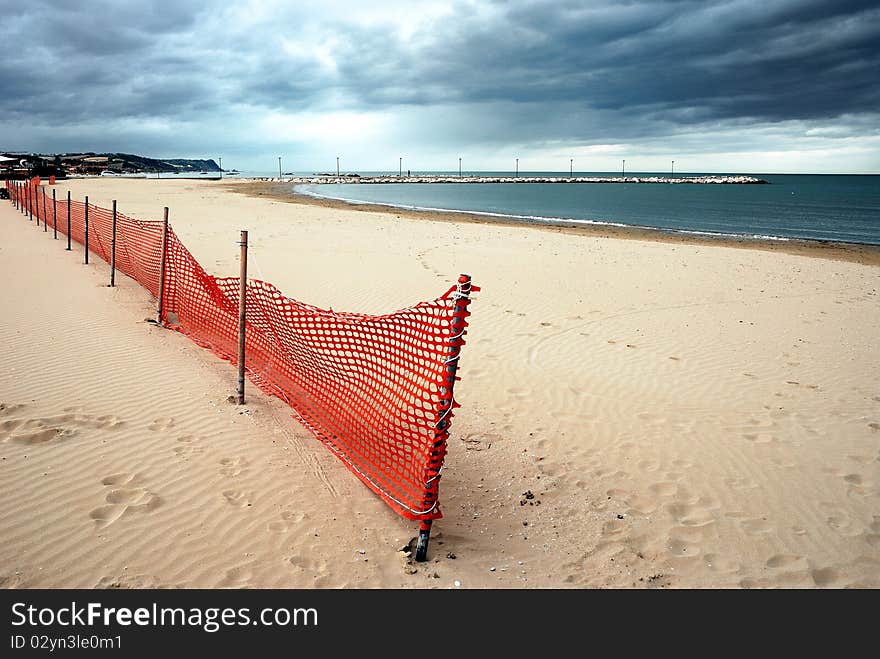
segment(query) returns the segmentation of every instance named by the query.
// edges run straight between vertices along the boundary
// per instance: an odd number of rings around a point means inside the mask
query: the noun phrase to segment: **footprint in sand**
[[[756,444],[760,444],[773,443],[778,441],[776,437],[773,434],[765,432],[759,433],[746,433],[741,436],[745,439]]]
[[[649,488],[650,491],[659,496],[673,496],[678,491],[679,487],[677,484],[670,482],[664,481],[652,484]]]
[[[221,467],[220,474],[229,477],[235,477],[246,473],[250,463],[247,458],[240,456],[239,457],[229,458],[224,458],[220,460]]]
[[[202,454],[205,448],[196,446],[186,445],[174,447],[173,451],[178,457],[185,458],[188,456]]]
[[[675,557],[690,558],[699,556],[701,552],[700,542],[702,541],[703,536],[699,529],[684,527],[676,527],[671,529],[668,537],[666,546],[668,551]]]
[[[97,528],[105,528],[125,515],[133,513],[148,513],[153,511],[162,504],[161,498],[154,493],[144,488],[132,486],[137,476],[124,473],[119,473],[104,478],[101,483],[106,487],[112,488],[105,495],[106,504],[93,509],[89,514],[91,518],[95,520]]]
[[[8,416],[16,413],[25,408],[27,404],[0,403],[0,417]]]
[[[157,419],[150,423],[148,427],[149,430],[155,432],[163,432],[168,430],[172,428],[176,423],[174,418],[169,417]]]
[[[844,511],[840,511],[829,515],[826,519],[826,524],[833,530],[842,536],[849,537],[857,536],[863,532],[859,525]]]
[[[252,493],[248,493],[236,490],[226,490],[221,493],[225,499],[229,504],[239,508],[252,507]]]
[[[703,555],[703,560],[707,568],[715,572],[722,573],[734,573],[739,572],[742,568],[742,564],[730,558],[713,553]]]
[[[836,586],[840,578],[839,573],[833,568],[827,567],[829,568],[814,569],[811,573],[812,578],[816,586],[823,587],[832,587]]]
[[[790,554],[777,554],[771,557],[765,562],[766,567],[773,569],[787,569],[795,566],[800,568],[804,568],[807,566],[807,562],[802,556]]]
[[[136,480],[137,476],[123,472],[122,473],[114,474],[106,477],[101,480],[102,484],[106,486],[117,485],[122,485],[130,483]]]
[[[615,539],[624,535],[629,528],[625,520],[614,519],[604,523],[602,529],[602,536],[606,539],[611,538]]]
[[[283,559],[295,569],[301,571],[308,573],[313,573],[317,577],[327,574],[327,564],[324,560],[308,558],[306,555],[293,555]],[[305,552],[310,554],[312,552]]]
[[[698,505],[687,504],[683,503],[675,503],[667,506],[667,510],[674,520],[679,524],[685,527],[700,527],[712,524],[716,521],[715,515],[710,511]]]
[[[267,530],[278,533],[283,533],[288,531],[298,524],[309,518],[305,513],[293,511],[286,511],[280,514],[281,519],[267,524]]]
[[[27,445],[38,445],[68,439],[77,435],[81,429],[115,429],[125,424],[116,417],[111,415],[98,416],[68,412],[63,414],[42,417],[24,418],[5,418],[0,424],[0,443],[9,441]],[[23,405],[7,405],[2,410],[1,417],[9,417],[27,408]]]
[[[658,506],[658,502],[652,497],[637,495],[626,498],[625,502],[629,507],[627,511],[627,515],[636,515],[647,516],[653,514],[656,510]]]
[[[234,567],[226,571],[222,580],[217,585],[218,588],[242,588],[247,587],[253,576],[253,571],[250,564],[243,565]]]

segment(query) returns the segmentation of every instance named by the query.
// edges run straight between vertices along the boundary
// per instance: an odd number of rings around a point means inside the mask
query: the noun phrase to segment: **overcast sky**
[[[285,171],[330,171],[340,155],[342,170],[396,170],[402,156],[404,170],[456,170],[461,156],[464,170],[513,169],[516,157],[521,171],[568,170],[571,157],[576,171],[618,171],[624,158],[627,171],[667,171],[675,159],[675,171],[880,173],[880,9],[876,0],[612,0],[573,2],[370,1],[332,2],[174,0],[170,2],[103,0],[0,0],[0,150],[130,152],[156,157],[222,158],[225,168],[274,170],[281,155]]]

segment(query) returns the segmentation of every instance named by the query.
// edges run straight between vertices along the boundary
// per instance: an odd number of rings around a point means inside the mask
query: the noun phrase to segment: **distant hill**
[[[159,172],[192,172],[205,171],[220,172],[220,166],[212,159],[205,160],[189,159],[154,159],[132,154],[115,153],[113,154],[104,154],[110,157],[112,161],[122,161],[127,165],[134,165],[140,168],[140,171]]]
[[[120,153],[88,153],[62,154],[48,157],[70,172],[98,172],[106,170],[128,173],[137,172],[158,173],[181,173],[205,171],[210,172],[221,172],[220,168],[214,160],[186,159],[171,158],[167,159],[157,159],[134,154]]]

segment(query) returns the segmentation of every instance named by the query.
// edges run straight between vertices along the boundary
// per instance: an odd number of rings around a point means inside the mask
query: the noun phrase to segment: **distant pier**
[[[492,176],[449,176],[445,175],[397,176],[316,175],[314,176],[296,176],[276,178],[264,178],[260,180],[301,184],[394,184],[407,183],[436,184],[515,183],[609,183],[648,184],[768,184],[768,181],[750,176],[680,176],[670,177],[660,176],[562,177],[508,176],[504,177]]]

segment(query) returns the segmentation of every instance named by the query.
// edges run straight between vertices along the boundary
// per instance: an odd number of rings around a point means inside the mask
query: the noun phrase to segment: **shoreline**
[[[875,266],[880,266],[880,246],[852,243],[786,238],[775,239],[702,233],[689,233],[623,225],[605,224],[587,224],[565,220],[551,221],[531,221],[501,214],[493,215],[454,210],[417,209],[369,202],[363,203],[310,195],[293,190],[288,182],[241,180],[225,181],[221,187],[253,197],[267,197],[282,202],[370,213],[389,213],[413,219],[428,219],[455,223],[459,222],[520,227],[570,234],[674,244],[732,247],[738,249],[767,251]]]

